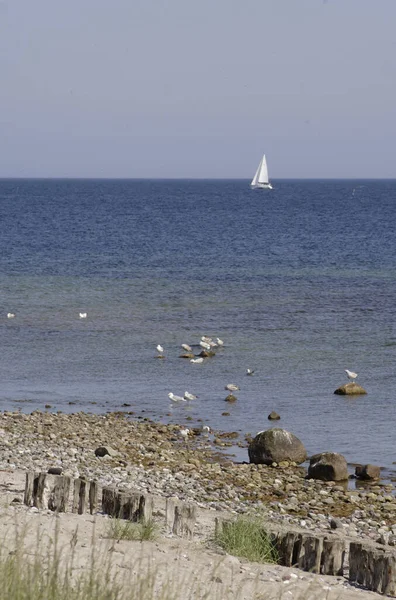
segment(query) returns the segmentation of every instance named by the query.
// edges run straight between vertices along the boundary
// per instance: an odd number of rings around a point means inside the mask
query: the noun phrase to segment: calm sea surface
[[[29,411],[51,404],[51,410],[100,412],[123,410],[167,422],[196,425],[199,418],[214,428],[253,434],[270,426],[267,416],[274,409],[282,416],[279,425],[293,432],[303,441],[309,454],[327,450],[342,452],[349,462],[374,463],[395,471],[396,379],[396,181],[275,181],[274,191],[250,191],[248,181],[126,180],[0,180],[0,409]],[[226,347],[199,366],[179,358],[182,343],[196,344],[203,334],[222,337]],[[334,396],[334,389],[347,381],[344,368],[358,372],[358,382],[369,392],[365,397]],[[182,396],[186,389],[200,396],[195,402],[169,405],[168,391]],[[240,384],[235,405],[224,403],[226,383]],[[158,342],[164,346],[166,359],[156,360]],[[236,459],[247,460],[247,450],[237,450]],[[256,370],[252,378],[245,375],[246,367]],[[79,312],[88,312],[88,319],[79,319]],[[8,311],[17,315],[8,320]]]

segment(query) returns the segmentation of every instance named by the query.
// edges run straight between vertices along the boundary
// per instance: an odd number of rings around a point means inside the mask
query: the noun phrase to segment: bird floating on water
[[[83,319],[87,318],[87,314],[85,311],[84,313],[80,312],[79,314],[79,318],[82,319]]]
[[[191,346],[187,344],[183,344],[181,345],[183,349],[187,352],[191,352],[193,351]]]
[[[354,372],[350,371],[347,369],[345,369],[345,371],[349,380],[353,383],[356,381],[353,381],[357,378],[358,374]]]
[[[253,375],[254,372],[255,371],[249,368],[247,368],[246,373],[248,375]]]
[[[222,346],[224,345],[224,341],[217,337],[216,340],[217,345]]]
[[[211,350],[211,346],[210,343],[209,343],[205,341],[201,340],[200,343],[200,345],[203,349],[208,351]]]
[[[185,391],[184,394],[184,399],[187,400],[194,400],[198,398],[197,396],[193,394],[188,392],[189,391]]]
[[[171,392],[169,394],[168,392],[168,397],[173,401],[178,402],[183,401],[187,401],[183,397],[175,395]]]
[[[207,425],[203,425],[202,428],[202,432],[204,435],[208,435],[211,431],[210,427]]]
[[[200,358],[190,359],[191,364],[192,363],[199,364],[203,363],[203,357],[198,357]]]
[[[225,387],[226,390],[231,391],[236,391],[240,389],[236,384],[230,383],[232,384],[227,384]]]
[[[15,314],[10,312],[8,313],[7,314],[7,318],[12,319],[10,318],[15,318]]]
[[[213,341],[211,337],[207,336],[206,337],[205,335],[201,337],[201,341],[208,343],[211,343],[209,342]]]
[[[159,356],[157,357],[162,358],[163,358],[164,349],[159,343],[156,347],[157,352],[158,350]]]

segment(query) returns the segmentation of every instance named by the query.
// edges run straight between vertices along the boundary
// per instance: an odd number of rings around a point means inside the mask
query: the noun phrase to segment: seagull
[[[187,352],[192,352],[192,347],[190,345],[186,344],[182,344],[182,348]]]
[[[190,432],[189,428],[183,428],[185,429],[180,429],[180,435],[185,439],[183,440],[187,441],[187,438]]]
[[[79,318],[82,319],[83,319],[87,318],[87,314],[85,311],[84,313],[80,312],[79,314]]]
[[[350,371],[347,369],[345,369],[345,371],[347,375],[348,379],[349,379],[353,382],[352,383],[356,382],[354,380],[357,378],[358,374],[354,372]]]
[[[211,337],[206,336],[202,336],[201,339],[201,341],[208,343],[211,343],[209,342],[213,341]]]
[[[249,368],[247,368],[246,373],[248,375],[253,375],[254,372],[255,371]]]
[[[202,432],[204,435],[208,435],[211,431],[210,427],[206,425],[203,425],[202,428]]]
[[[240,389],[236,384],[234,384],[230,383],[232,384],[227,384],[225,387],[226,390],[231,391],[236,391]]]
[[[160,356],[162,356],[164,351],[164,349],[159,343],[156,347],[157,352],[158,351]]]
[[[200,346],[205,350],[209,351],[211,348],[211,347],[210,343],[208,343],[204,341],[201,340],[200,342]]]
[[[188,392],[189,391],[185,391],[184,395],[184,399],[187,400],[193,400],[197,399],[197,396]]]
[[[168,394],[168,397],[172,400],[176,402],[183,401],[187,401],[183,397],[175,395],[172,392]]]
[[[224,345],[224,341],[217,337],[216,340],[216,341],[219,346],[223,346]]]
[[[203,357],[201,357],[194,359],[190,359],[191,364],[192,363],[199,364],[203,363]]]
[[[15,318],[15,314],[10,312],[8,313],[7,314],[7,318],[12,319],[10,318]]]

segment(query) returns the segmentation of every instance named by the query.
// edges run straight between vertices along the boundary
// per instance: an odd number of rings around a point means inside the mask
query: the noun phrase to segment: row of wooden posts
[[[89,513],[94,515],[98,510],[113,517],[135,521],[148,521],[152,519],[154,506],[153,497],[148,494],[122,492],[113,488],[100,488],[97,481],[89,481],[82,479],[73,479],[71,477],[44,473],[27,472],[26,477],[24,503],[28,506],[34,506],[40,509],[47,509],[59,512],[66,512],[70,507],[70,496],[73,484],[73,493],[71,503],[71,512],[79,514]],[[192,504],[181,502],[174,498],[166,498],[166,525],[168,532],[178,536],[192,539],[196,520],[196,506]]]
[[[349,581],[358,584],[367,589],[391,596],[396,596],[396,553],[388,547],[372,543],[361,543],[349,541],[335,534],[316,534],[292,529],[278,528],[274,525],[269,525],[266,529],[270,536],[279,558],[279,564],[290,567],[294,566],[306,571],[328,575],[343,576],[346,571],[346,557],[349,556]],[[139,493],[122,492],[116,489],[103,487],[100,493],[98,482],[45,473],[28,472],[26,476],[24,503],[29,506],[61,512],[71,511],[80,515],[89,511],[92,515],[99,510],[113,517],[135,521],[150,520],[153,514],[154,502],[153,496]],[[173,498],[167,498],[165,519],[168,532],[178,536],[192,539],[197,516],[196,506]],[[216,527],[217,531],[230,526],[231,521],[216,519]],[[71,503],[70,498],[73,483],[73,493]]]

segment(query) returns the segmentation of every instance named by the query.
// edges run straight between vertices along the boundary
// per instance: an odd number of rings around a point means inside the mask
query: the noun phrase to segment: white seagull
[[[249,368],[247,368],[246,373],[248,375],[253,375],[254,372],[255,371]]]
[[[203,425],[202,427],[202,431],[203,435],[206,435],[207,436],[211,431],[210,427],[207,425]]]
[[[236,384],[234,384],[230,383],[232,384],[227,384],[225,387],[226,390],[231,391],[236,391],[240,389]]]
[[[164,349],[159,343],[156,347],[156,350],[160,353],[158,354],[162,355],[164,351]]]
[[[224,345],[224,341],[217,337],[216,339],[217,345],[222,346]]]
[[[183,428],[185,429],[180,429],[180,434],[183,438],[186,442],[187,440],[187,438],[190,432],[189,428]]]
[[[205,350],[208,351],[212,348],[211,347],[210,343],[209,343],[205,341],[201,340],[200,342],[200,346]]]
[[[190,345],[186,344],[183,344],[181,345],[183,349],[187,352],[192,352],[192,347]]]
[[[198,398],[197,396],[193,394],[188,392],[189,391],[185,391],[184,394],[184,399],[187,400],[194,400]]]
[[[175,395],[172,392],[168,394],[168,397],[173,401],[178,402],[182,401],[186,401],[183,397]]]
[[[203,357],[198,357],[200,358],[190,359],[191,364],[192,363],[199,364],[203,363]]]
[[[10,318],[15,318],[15,314],[10,312],[8,313],[7,314],[7,318],[12,319]]]
[[[201,339],[201,341],[203,341],[207,343],[210,343],[212,340],[212,338],[208,336],[202,336]]]
[[[87,314],[85,311],[84,313],[80,312],[79,314],[79,318],[82,319],[83,319],[87,318]]]
[[[352,383],[356,382],[354,380],[357,378],[358,374],[354,372],[350,371],[347,369],[345,369],[345,371],[347,375],[348,379],[350,379]]]

